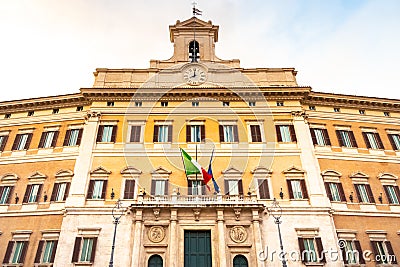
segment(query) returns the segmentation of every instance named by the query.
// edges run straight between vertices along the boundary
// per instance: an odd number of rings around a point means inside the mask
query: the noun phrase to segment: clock
[[[188,67],[184,68],[183,71],[183,78],[188,85],[198,85],[202,84],[206,81],[207,77],[207,72],[205,68],[198,64],[189,64]]]

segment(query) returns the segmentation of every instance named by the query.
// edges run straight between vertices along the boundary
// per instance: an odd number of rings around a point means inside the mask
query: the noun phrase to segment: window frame
[[[301,179],[297,178],[298,179],[291,178],[289,179],[287,179],[287,183],[289,194],[290,201],[291,200],[305,200],[309,198],[307,190],[307,185],[306,187],[305,179]],[[299,182],[299,187],[297,187],[301,190],[296,193],[301,193],[301,198],[299,198],[297,194],[295,197],[295,193],[293,189],[293,185],[292,182]]]
[[[243,191],[243,182],[241,178],[240,179],[234,178],[225,178],[224,181],[224,187],[225,195],[234,196],[241,196],[244,194]],[[232,192],[234,188],[237,188],[237,194],[233,194]],[[231,185],[236,182],[236,184],[232,186]]]
[[[220,143],[237,143],[239,142],[238,127],[236,123],[223,123],[222,125],[220,121],[219,130]],[[228,128],[226,127],[232,127],[232,130],[231,135],[228,135],[228,133],[226,132]],[[230,136],[231,138],[231,140],[225,140],[226,138],[224,137],[228,137]]]
[[[330,138],[328,132],[326,128],[312,127],[311,126],[310,131],[312,139],[314,145],[321,146],[331,146],[331,143]],[[319,130],[321,131],[321,134],[317,134],[316,131]]]
[[[378,150],[383,150],[385,149],[381,139],[379,133],[374,131],[362,131],[363,138],[367,148],[369,149]],[[372,140],[374,141],[371,141]]]
[[[7,131],[8,132],[0,133],[0,153],[4,151],[6,145],[9,137],[9,132]]]
[[[43,190],[43,183],[31,183],[27,185],[22,203],[24,204],[28,204],[39,203],[40,198]],[[37,188],[36,193],[34,200],[31,201],[33,191],[34,192],[35,192],[35,188]]]
[[[108,180],[107,179],[103,179],[93,178],[91,180],[90,178],[87,194],[86,199],[89,200],[105,200],[106,198],[106,193]],[[101,183],[101,186],[96,186],[97,183]],[[101,191],[97,192],[94,191],[96,190],[100,190],[101,187]],[[95,195],[93,194],[98,193]]]
[[[153,142],[154,143],[172,143],[172,139],[173,127],[172,123],[156,123],[155,125],[154,123]],[[163,138],[161,138],[160,133],[160,127],[166,127],[167,131],[167,134],[165,135],[164,133]],[[166,140],[164,139],[165,137],[166,137]]]
[[[67,147],[74,146],[80,146],[81,140],[82,140],[83,128],[71,128],[66,131],[66,132],[63,143],[63,146],[69,146]],[[77,130],[77,134],[72,134],[76,132]],[[74,141],[73,143],[71,142]],[[76,139],[75,137],[76,135]]]
[[[358,201],[361,204],[374,204],[376,203],[373,194],[372,190],[369,184],[365,183],[354,183],[354,185]],[[364,188],[364,191],[360,191],[360,188]],[[364,201],[366,197],[368,201]]]
[[[31,132],[27,132],[23,133],[18,133],[15,138],[14,141],[12,148],[12,151],[20,151],[29,150],[30,145],[32,140],[33,133]],[[24,139],[24,143],[22,147],[21,143],[21,139],[24,137],[22,136],[26,136],[26,139]]]
[[[169,195],[169,179],[157,178],[153,178],[151,181],[151,195],[154,196],[165,196]],[[159,192],[156,192],[157,186],[157,182],[163,182],[164,184],[164,193],[162,194],[155,194]]]
[[[343,186],[341,182],[339,182],[325,181],[324,183],[328,198],[333,202],[347,202],[346,196],[344,192]],[[332,185],[336,186],[337,193],[335,196],[337,197],[334,197],[334,194],[333,194],[331,185],[334,186]]]
[[[97,236],[79,236],[75,238],[75,240],[72,258],[71,262],[74,263],[94,263],[95,259],[97,243],[98,240]],[[84,260],[86,261],[82,261],[82,257],[83,247],[85,240],[92,240],[92,244],[90,254],[90,259]]]
[[[294,125],[290,124],[277,124],[279,125],[275,125],[276,134],[277,138],[277,142],[282,143],[293,143],[297,142],[296,131],[295,133]],[[283,127],[287,127],[287,131],[282,131]]]
[[[338,129],[337,128],[336,133],[340,147],[353,148],[358,148],[357,142],[354,135],[353,131],[349,129]],[[346,139],[345,137],[346,134]]]
[[[400,151],[400,133],[389,133],[387,134],[393,150],[396,151]]]
[[[41,149],[47,149],[56,147],[57,142],[59,134],[59,131],[57,130],[45,130],[44,132],[43,130],[39,143],[38,148]],[[52,135],[51,136],[51,137],[48,136]]]

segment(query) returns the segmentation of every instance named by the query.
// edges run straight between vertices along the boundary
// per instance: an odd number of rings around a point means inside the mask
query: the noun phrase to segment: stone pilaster
[[[142,261],[140,252],[142,241],[143,235],[142,237],[143,227],[143,217],[142,212],[144,212],[140,209],[137,209],[136,212],[134,222],[135,220],[134,237],[133,235],[134,242],[133,240],[132,259],[132,267],[137,267],[141,266],[141,261]]]
[[[171,209],[170,227],[170,231],[169,250],[169,261],[170,261],[168,266],[178,266],[178,261],[177,263],[178,257],[178,253],[177,234],[177,216],[178,210],[176,209]]]
[[[219,266],[221,267],[225,267],[227,266],[226,257],[226,245],[225,236],[224,217],[224,213],[223,209],[217,209],[217,214],[218,234],[218,244],[219,262]]]
[[[254,236],[255,252],[257,256],[260,251],[263,251],[264,247],[263,248],[262,234],[260,226],[260,219],[259,210],[257,209],[253,209],[252,212],[252,218],[253,234]],[[265,266],[264,262],[257,260],[257,266],[259,267],[263,267]]]

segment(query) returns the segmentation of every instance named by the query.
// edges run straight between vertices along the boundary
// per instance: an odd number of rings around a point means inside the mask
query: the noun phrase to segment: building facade
[[[215,55],[219,27],[194,17],[168,27],[175,52],[169,60],[151,60],[149,69],[96,69],[93,88],[81,88],[77,94],[1,102],[0,137],[0,255],[3,259],[3,266],[105,266],[110,261],[115,227],[113,216],[121,215],[117,228],[113,258],[113,266],[282,266],[282,259],[290,266],[397,266],[396,255],[400,255],[400,197],[398,177],[400,173],[400,100],[312,92],[311,87],[298,85],[294,68],[241,68],[239,59],[223,60]],[[186,175],[181,153],[182,148],[206,170],[210,165],[218,188],[211,182],[206,187],[200,174]],[[276,197],[282,210],[270,209]],[[280,234],[286,255],[281,258]],[[117,199],[123,208],[118,211],[114,209]]]

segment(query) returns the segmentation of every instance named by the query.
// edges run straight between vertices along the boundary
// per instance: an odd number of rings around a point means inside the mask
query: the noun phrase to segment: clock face
[[[206,70],[202,67],[198,65],[189,65],[189,67],[185,68],[183,72],[183,77],[186,83],[190,85],[199,85],[205,82],[207,78]]]

